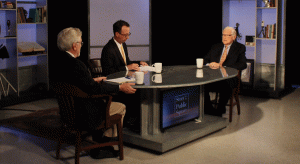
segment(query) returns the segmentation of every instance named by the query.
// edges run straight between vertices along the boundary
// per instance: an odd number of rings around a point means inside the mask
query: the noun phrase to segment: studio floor
[[[233,114],[233,120],[227,128],[197,140],[160,155],[151,153],[141,149],[125,146],[124,149],[124,160],[121,161],[117,158],[113,158],[97,160],[90,158],[87,154],[83,153],[79,161],[83,164],[94,164],[98,163],[105,164],[180,164],[184,163],[195,164],[253,164],[298,164],[300,160],[300,88],[280,99],[259,98],[244,96],[240,96],[241,102],[241,115],[237,116],[236,107]],[[56,143],[52,141],[37,137],[12,129],[0,126],[0,164],[74,164],[74,146],[66,146],[61,153],[64,160],[55,160],[55,153]],[[0,119],[8,118],[26,114],[36,110],[46,109],[57,106],[56,99],[46,99],[33,102],[16,105],[0,110]],[[223,117],[228,117],[228,114],[224,114]]]

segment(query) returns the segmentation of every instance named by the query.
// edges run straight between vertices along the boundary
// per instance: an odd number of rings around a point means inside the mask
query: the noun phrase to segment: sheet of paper
[[[155,68],[150,66],[141,66],[140,69],[140,71],[155,71]]]
[[[128,82],[135,82],[135,79],[133,78],[129,79],[125,77],[122,77],[120,78],[105,80],[108,82],[112,82],[120,84]]]

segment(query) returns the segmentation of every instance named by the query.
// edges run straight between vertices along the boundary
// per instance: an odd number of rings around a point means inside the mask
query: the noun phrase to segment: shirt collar
[[[116,43],[118,47],[121,47],[123,45],[118,42],[113,38],[114,42]]]
[[[72,56],[74,59],[75,57],[71,52],[67,51],[66,52]]]
[[[230,48],[233,43],[232,42],[229,46],[228,44],[228,50]],[[224,44],[224,49],[226,47]]]

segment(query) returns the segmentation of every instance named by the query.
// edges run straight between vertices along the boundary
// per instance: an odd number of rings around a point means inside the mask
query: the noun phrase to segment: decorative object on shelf
[[[6,46],[5,47],[2,43],[0,46],[0,58],[4,59],[5,58],[9,58],[9,56]]]
[[[11,32],[10,27],[11,23],[10,20],[7,20],[7,28],[8,26],[7,31],[9,37],[10,35],[10,30]]]
[[[239,28],[240,24],[238,23],[236,23],[236,27],[235,28],[237,35],[237,39],[240,40],[241,40],[242,36],[239,32]]]
[[[264,29],[265,29],[264,25],[264,21],[262,21],[261,27],[262,29],[260,33],[258,34],[258,38],[262,33],[264,39],[266,37]]]
[[[261,0],[264,2],[265,6],[265,7],[269,8],[270,7],[270,3],[269,0]]]
[[[33,42],[21,42],[19,43],[18,44],[18,49],[19,53],[22,53],[24,55],[28,55],[41,54],[45,53],[45,48],[38,44],[39,43]]]
[[[11,9],[15,8],[14,7],[14,4],[11,2],[4,1],[4,8]]]

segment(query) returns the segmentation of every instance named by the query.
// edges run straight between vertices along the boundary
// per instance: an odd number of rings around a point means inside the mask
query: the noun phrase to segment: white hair
[[[82,37],[82,31],[78,28],[69,27],[61,31],[58,35],[57,40],[57,44],[58,48],[62,51],[67,51],[71,49],[73,45],[73,43],[79,42],[81,37]]]
[[[232,27],[226,26],[228,27],[225,27],[223,31],[227,30],[227,29],[231,30],[231,34],[234,36],[238,35],[236,34],[236,30]]]

